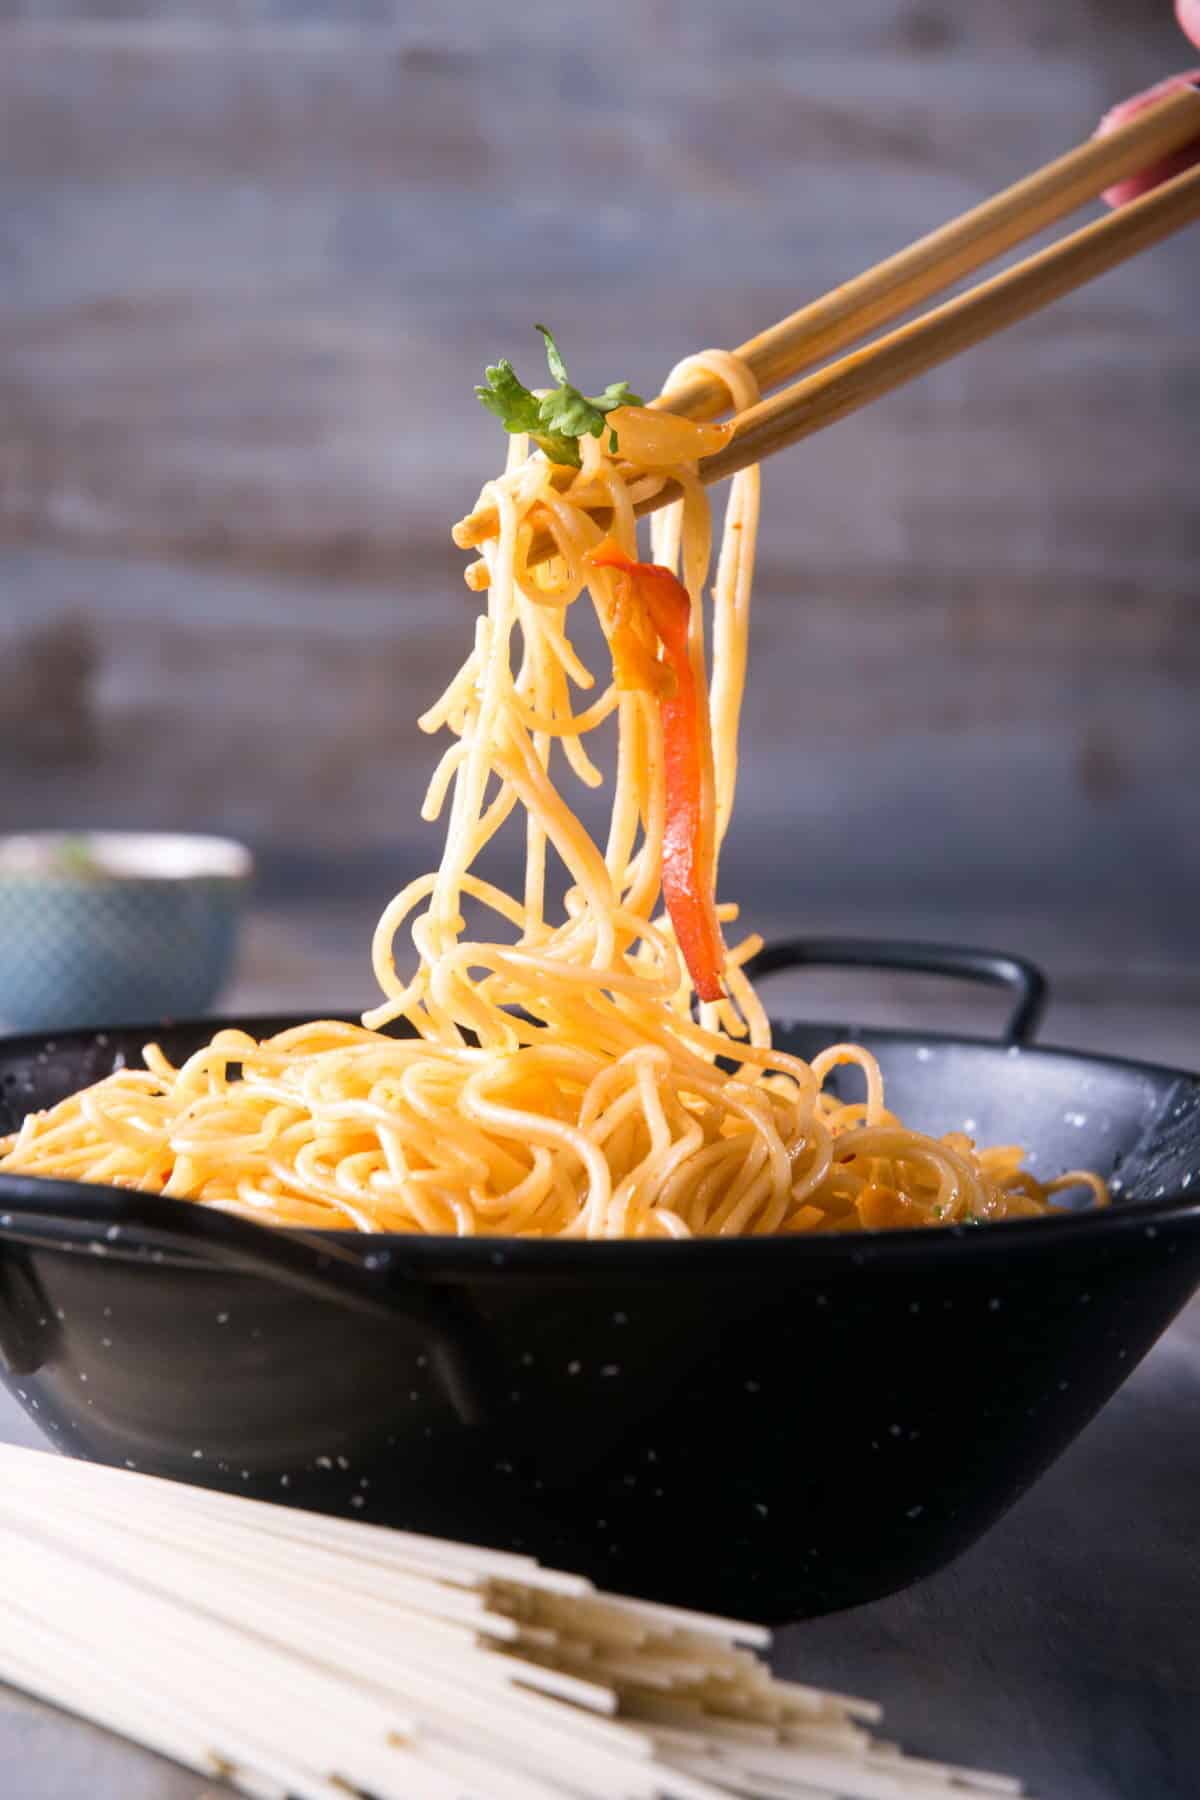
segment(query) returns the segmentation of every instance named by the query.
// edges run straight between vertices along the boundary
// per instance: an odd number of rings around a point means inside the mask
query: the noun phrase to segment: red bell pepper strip
[[[666,809],[662,857],[662,889],[666,908],[697,996],[706,1003],[722,998],[725,954],[712,885],[711,821],[705,818],[703,799],[705,762],[710,758],[708,715],[689,655],[690,598],[684,585],[664,566],[632,561],[611,538],[588,555],[592,566],[617,570],[625,577],[624,601],[632,600],[663,646],[665,664],[653,664],[668,678],[652,683],[660,702],[664,744]],[[640,623],[618,615],[611,632],[618,685],[651,686],[639,673],[629,638]]]

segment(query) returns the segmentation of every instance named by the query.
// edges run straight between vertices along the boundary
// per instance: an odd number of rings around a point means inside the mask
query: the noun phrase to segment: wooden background
[[[602,7],[472,0],[35,4],[0,0],[0,641],[7,677],[0,715],[0,826],[115,824],[227,829],[257,846],[272,918],[323,895],[303,942],[335,934],[360,964],[367,919],[385,893],[434,857],[436,837],[414,814],[435,750],[412,721],[461,658],[473,607],[446,535],[502,448],[470,393],[484,360],[503,352],[535,367],[534,318],[553,323],[586,384],[624,375],[646,389],[687,348],[734,341],[1085,136],[1107,104],[1186,60],[1165,0],[610,0]],[[740,811],[728,872],[755,922],[996,937],[1045,956],[1068,981],[1154,979],[1173,998],[1200,994],[1197,671],[1200,231],[1196,231],[794,452],[770,470]]]

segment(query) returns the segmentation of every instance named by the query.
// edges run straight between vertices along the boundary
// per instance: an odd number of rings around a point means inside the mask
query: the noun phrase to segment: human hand
[[[1104,198],[1110,206],[1119,206],[1188,168],[1200,162],[1200,135],[1195,142],[1176,152],[1132,178],[1124,180],[1105,191]],[[1101,119],[1096,135],[1103,135],[1125,122],[1175,89],[1190,84],[1200,86],[1200,68],[1194,68],[1159,82],[1149,89],[1116,105]],[[1200,47],[1200,0],[1175,0],[1176,14],[1181,29],[1192,44]]]

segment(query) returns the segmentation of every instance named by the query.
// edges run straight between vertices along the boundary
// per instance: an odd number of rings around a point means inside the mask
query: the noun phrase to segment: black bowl
[[[985,1226],[819,1238],[611,1244],[277,1232],[174,1200],[28,1177],[0,1176],[0,1338],[10,1387],[54,1442],[71,1454],[274,1500],[531,1553],[622,1591],[777,1623],[882,1596],[946,1564],[997,1519],[1093,1417],[1200,1284],[1200,1079],[1176,1070],[1004,1043],[866,1030],[898,1112],[934,1132],[974,1122],[981,1140],[1024,1140],[1043,1172],[1082,1162],[1118,1176],[1119,1203],[1106,1212]],[[151,1030],[0,1043],[2,1125],[137,1056]],[[854,961],[955,971],[1018,984],[1020,1025],[1036,1011],[1039,978],[1024,965],[972,953],[845,944],[789,946],[772,961]],[[780,1022],[779,1044],[808,1057],[846,1032],[834,1026]],[[182,1056],[212,1034],[211,1021],[153,1028],[169,1055]],[[295,1021],[242,1020],[256,1034]]]

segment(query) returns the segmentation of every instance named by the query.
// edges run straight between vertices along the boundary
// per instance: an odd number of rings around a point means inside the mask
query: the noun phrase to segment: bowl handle
[[[1013,1045],[1031,1042],[1048,999],[1048,984],[1042,971],[1029,961],[1005,953],[971,947],[888,940],[824,938],[806,939],[796,938],[769,944],[747,964],[747,971],[754,980],[783,969],[818,966],[857,967],[950,976],[1000,987],[1012,994],[1013,1002],[1002,1040]]]
[[[439,1373],[455,1411],[464,1423],[481,1424],[488,1414],[498,1361],[484,1326],[461,1297],[446,1289],[425,1289],[394,1269],[392,1252],[369,1248],[361,1254],[319,1234],[261,1225],[247,1219],[157,1195],[25,1177],[17,1194],[9,1185],[0,1222],[0,1242],[160,1261],[166,1255],[183,1257],[240,1274],[255,1275],[387,1324],[402,1321],[424,1333],[431,1364]]]

